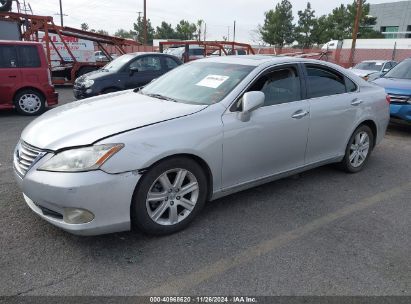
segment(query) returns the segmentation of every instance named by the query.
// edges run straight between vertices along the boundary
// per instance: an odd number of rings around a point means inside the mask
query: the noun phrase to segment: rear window
[[[16,50],[14,46],[2,45],[0,45],[0,68],[16,68],[17,66],[17,54]]]
[[[26,68],[33,68],[40,67],[41,63],[40,58],[38,52],[38,48],[35,46],[17,46],[17,49],[19,61],[19,67]]]

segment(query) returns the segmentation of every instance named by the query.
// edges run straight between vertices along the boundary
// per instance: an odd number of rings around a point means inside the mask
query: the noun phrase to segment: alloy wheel
[[[363,164],[367,157],[369,153],[370,147],[370,139],[367,133],[363,131],[358,133],[355,137],[353,142],[350,147],[350,152],[349,159],[350,163],[354,168],[358,168],[359,167]]]
[[[199,185],[196,177],[190,171],[179,168],[175,169],[169,170],[160,175],[154,182],[147,193],[146,204],[147,211],[150,217],[155,223],[166,226],[174,225],[179,223],[189,216],[193,210],[199,198]]]

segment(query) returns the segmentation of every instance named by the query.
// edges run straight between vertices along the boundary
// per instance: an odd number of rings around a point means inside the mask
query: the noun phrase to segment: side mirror
[[[136,67],[131,67],[130,66],[129,71],[130,76],[137,72],[138,72],[138,68]]]
[[[263,92],[257,91],[252,91],[244,94],[242,100],[242,111],[238,113],[238,119],[242,121],[242,122],[246,122],[250,120],[251,114],[254,111],[262,106],[263,106],[265,99],[265,95]]]

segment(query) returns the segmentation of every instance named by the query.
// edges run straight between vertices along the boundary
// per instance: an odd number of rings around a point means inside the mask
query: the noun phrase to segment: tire
[[[207,196],[207,179],[203,170],[199,164],[190,158],[179,157],[165,160],[158,163],[143,175],[134,193],[131,208],[132,225],[144,233],[152,235],[165,235],[174,233],[183,229],[195,218],[204,206]],[[177,177],[184,177],[179,179],[181,183],[176,183]],[[165,184],[170,186],[165,189]],[[163,179],[166,173],[167,179]],[[188,193],[187,190],[193,190]]]
[[[12,7],[12,0],[0,0],[0,12],[6,12],[11,11]]]
[[[343,160],[340,164],[340,167],[345,171],[349,173],[356,173],[361,171],[369,160],[374,144],[375,139],[372,131],[369,127],[365,125],[361,125],[355,130],[350,139],[346,148],[345,155]]]
[[[30,89],[26,89],[21,91],[15,96],[14,103],[17,112],[23,115],[30,116],[34,116],[42,114],[45,110],[45,99],[43,95],[39,92],[35,90]]]

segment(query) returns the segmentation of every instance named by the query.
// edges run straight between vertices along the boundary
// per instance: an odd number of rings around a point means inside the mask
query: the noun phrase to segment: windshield
[[[106,70],[112,72],[117,72],[127,63],[136,56],[128,54],[126,54],[117,58],[109,63],[105,66],[104,65],[103,70]]]
[[[386,78],[392,78],[407,79],[411,79],[411,59],[407,60],[405,60],[400,63],[397,65],[387,73],[383,76]]]
[[[383,64],[382,62],[362,62],[353,67],[355,68],[354,69],[364,70],[377,71],[381,71]]]
[[[192,63],[183,65],[173,70],[145,87],[139,92],[146,95],[160,95],[168,99],[183,103],[208,105],[220,102],[223,98],[237,86],[255,67],[235,64],[227,64],[211,62],[194,62]]]

